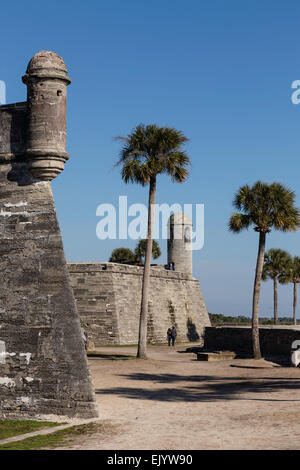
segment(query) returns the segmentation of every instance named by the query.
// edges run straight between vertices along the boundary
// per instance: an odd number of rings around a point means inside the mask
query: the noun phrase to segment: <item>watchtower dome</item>
[[[27,86],[28,123],[27,136],[27,143],[25,151],[25,156],[27,160],[31,162],[31,166],[30,171],[35,178],[42,180],[51,180],[60,174],[64,167],[65,162],[69,158],[66,152],[66,95],[67,87],[71,81],[67,74],[67,70],[64,61],[58,54],[48,51],[40,51],[33,56],[29,63],[25,74],[21,79]]]
[[[168,242],[168,263],[174,262],[175,270],[187,274],[192,275],[192,222],[189,216],[182,212],[178,212],[171,215],[168,224],[169,233]]]

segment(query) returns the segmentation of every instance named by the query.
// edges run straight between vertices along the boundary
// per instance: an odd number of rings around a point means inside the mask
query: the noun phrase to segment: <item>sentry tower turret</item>
[[[192,240],[192,222],[189,216],[181,212],[170,215],[168,230],[169,231],[168,244],[168,263],[174,262],[175,267],[175,271],[177,271],[192,275],[192,252],[191,248]]]
[[[30,171],[35,178],[46,181],[51,180],[60,174],[64,168],[64,164],[69,157],[66,151],[66,106],[67,86],[72,82],[67,74],[67,70],[64,61],[58,54],[48,51],[40,51],[33,56],[29,63],[25,74],[22,78],[23,82],[27,85],[27,101],[28,111],[27,134],[25,154],[26,160],[30,161]]]

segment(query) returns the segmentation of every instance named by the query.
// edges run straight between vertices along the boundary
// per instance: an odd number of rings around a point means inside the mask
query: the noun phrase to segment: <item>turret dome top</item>
[[[63,59],[57,53],[49,51],[40,51],[35,54],[29,62],[27,68],[26,73],[23,78],[23,82],[26,83],[29,77],[53,78],[62,79],[70,83],[71,81],[67,74],[67,69]]]
[[[192,221],[190,217],[185,213],[181,212],[176,212],[170,216],[169,223],[171,224],[178,225],[176,224],[183,225],[192,225]]]

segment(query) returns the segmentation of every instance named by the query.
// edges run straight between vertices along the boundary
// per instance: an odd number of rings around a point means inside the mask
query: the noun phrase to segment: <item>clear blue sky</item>
[[[300,107],[291,103],[291,83],[300,78],[299,41],[300,3],[296,0],[111,0],[63,1],[40,2],[28,1],[1,2],[1,59],[0,78],[7,84],[7,102],[24,101],[27,92],[20,80],[32,55],[39,50],[54,50],[65,59],[72,82],[68,90],[68,151],[71,157],[62,175],[52,183],[67,259],[71,261],[106,261],[114,248],[125,244],[118,241],[101,241],[96,238],[96,207],[103,202],[116,204],[120,195],[128,195],[129,203],[147,201],[147,189],[123,184],[118,169],[112,168],[118,156],[119,144],[111,140],[114,135],[125,135],[140,122],[172,126],[181,130],[191,139],[186,148],[192,160],[192,170],[188,182],[182,185],[174,184],[162,176],[158,182],[158,202],[205,203],[205,244],[202,250],[194,253],[194,275],[199,278],[209,312],[229,314],[250,314],[258,238],[253,230],[236,236],[228,232],[227,225],[232,209],[232,198],[239,186],[261,179],[268,182],[280,181],[295,191],[300,207]],[[280,247],[300,256],[300,233],[280,234],[272,232],[268,237],[267,248]],[[279,288],[279,309],[281,315],[292,314],[292,286]],[[272,316],[272,284],[263,284],[260,315]],[[158,262],[165,262],[166,244],[162,243],[164,254]],[[130,241],[126,245],[132,248],[135,243]]]

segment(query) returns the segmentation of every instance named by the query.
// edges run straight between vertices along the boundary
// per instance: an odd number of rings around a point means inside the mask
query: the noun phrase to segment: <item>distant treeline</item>
[[[242,315],[234,316],[229,316],[221,314],[217,314],[209,313],[210,320],[212,325],[251,325],[251,318]],[[293,318],[289,317],[282,317],[278,319],[279,324],[286,325],[293,325]],[[274,320],[270,318],[262,317],[259,319],[259,323],[263,325],[270,325],[274,324]],[[298,320],[296,324],[300,324]]]

